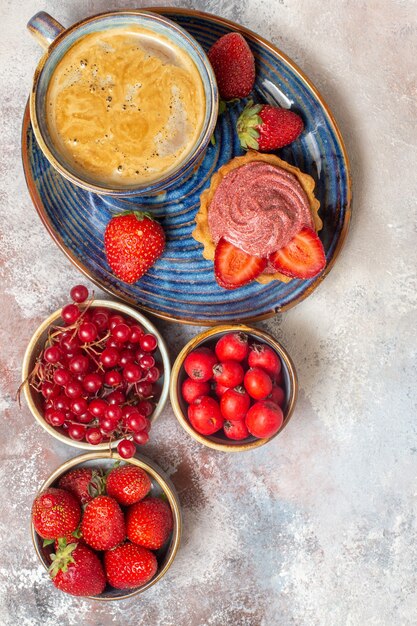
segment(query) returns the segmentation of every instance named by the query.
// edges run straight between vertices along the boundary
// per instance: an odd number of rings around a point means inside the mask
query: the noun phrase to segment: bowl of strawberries
[[[285,348],[269,334],[259,329],[243,325],[226,325],[212,328],[197,335],[180,352],[171,371],[170,398],[175,415],[183,428],[195,439],[206,446],[219,450],[230,452],[249,450],[265,444],[281,432],[291,417],[296,402],[298,386],[296,371],[293,363]]]
[[[116,600],[129,597],[145,590],[162,578],[174,560],[180,542],[181,530],[181,518],[179,502],[174,487],[155,464],[145,457],[139,456],[125,460],[111,451],[88,453],[69,460],[55,470],[44,483],[33,501],[31,519],[32,539],[39,558],[48,572],[54,587],[72,595],[89,597],[98,600]]]
[[[69,303],[53,313],[39,326],[27,346],[22,369],[22,388],[29,408],[40,425],[58,440],[79,448],[105,450],[115,446],[122,457],[129,458],[135,454],[136,446],[148,443],[151,424],[162,411],[168,398],[170,371],[170,363],[166,344],[154,325],[142,314],[121,303],[90,299],[86,286],[78,285],[71,289]]]

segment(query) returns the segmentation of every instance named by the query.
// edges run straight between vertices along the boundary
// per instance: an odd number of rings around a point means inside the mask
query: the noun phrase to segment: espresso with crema
[[[186,52],[163,36],[143,28],[133,26],[126,28],[116,28],[87,35],[75,43],[59,62],[50,80],[46,101],[48,130],[54,144],[71,168],[99,184],[139,185],[154,182],[176,168],[190,153],[197,141],[203,126],[205,113],[204,86],[196,65]]]

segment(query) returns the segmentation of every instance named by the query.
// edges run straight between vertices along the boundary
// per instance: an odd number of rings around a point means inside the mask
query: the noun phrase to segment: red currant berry
[[[126,398],[125,394],[121,391],[119,390],[115,390],[106,396],[106,399],[108,403],[113,405],[114,404],[118,405],[122,404],[126,402]]]
[[[142,414],[143,414],[147,417],[148,417],[152,414],[154,410],[154,406],[151,402],[147,400],[142,400],[144,401],[140,401],[136,406],[136,409]]]
[[[153,388],[151,383],[147,381],[142,381],[144,382],[137,383],[136,388],[138,394],[144,398],[149,398],[152,394]]]
[[[147,427],[147,423],[148,421],[145,416],[137,412],[133,412],[135,413],[130,414],[126,421],[127,428],[133,432],[139,432],[143,430]]]
[[[78,330],[78,336],[83,343],[88,343],[94,342],[98,335],[98,330],[96,326],[91,322],[83,322],[80,326]]]
[[[79,348],[81,344],[77,336],[68,330],[67,332],[62,333],[60,340],[60,344],[61,348],[67,355],[75,353]]]
[[[103,436],[99,428],[93,427],[87,429],[85,435],[86,441],[92,445],[96,445],[100,444],[103,440]]]
[[[63,368],[59,368],[54,371],[53,378],[55,383],[61,386],[65,386],[69,382],[71,378],[71,374],[70,373],[67,369]]]
[[[149,369],[146,375],[146,381],[153,383],[157,381],[160,378],[161,374],[159,368],[155,366]]]
[[[122,381],[122,377],[121,373],[117,370],[110,370],[105,373],[104,377],[104,381],[105,385],[113,387],[116,387],[120,385]]]
[[[78,307],[74,304],[68,304],[62,308],[61,315],[62,319],[67,325],[71,325],[75,323],[80,316],[81,313]]]
[[[149,333],[142,335],[139,339],[139,344],[141,349],[145,352],[152,352],[157,348],[158,342],[157,344],[157,339],[153,334]]]
[[[88,408],[89,412],[95,417],[99,417],[103,416],[108,405],[106,401],[103,400],[98,398],[93,400],[89,403]]]
[[[149,369],[155,366],[155,361],[154,357],[150,354],[146,354],[142,356],[141,356],[139,360],[138,361],[139,365],[144,369]]]
[[[70,405],[71,411],[77,416],[79,416],[86,412],[88,408],[88,404],[86,399],[82,397],[72,400],[72,401]]]
[[[77,416],[78,423],[79,422],[83,424],[90,424],[93,420],[94,419],[90,412],[87,410],[86,412],[82,414]]]
[[[80,441],[85,438],[86,429],[85,425],[74,423],[76,424],[70,424],[68,427],[68,433],[69,437],[75,440]]]
[[[65,389],[65,393],[68,397],[72,399],[79,398],[83,393],[83,388],[80,382],[76,380],[72,380],[66,385]]]
[[[89,293],[87,287],[84,287],[86,286],[80,284],[73,287],[70,292],[70,296],[73,301],[77,303],[82,303],[86,301]]]
[[[123,316],[116,314],[117,315],[112,315],[109,319],[109,327],[112,332],[113,328],[119,324],[125,324],[126,322],[125,318]]]
[[[137,324],[133,324],[130,328],[130,343],[135,344],[139,343],[140,339],[141,336],[144,335],[144,331],[141,326]]]
[[[59,362],[61,355],[61,351],[58,346],[54,345],[49,347],[45,349],[44,354],[44,359],[49,363],[55,364],[55,363]]]
[[[100,424],[101,432],[106,433],[110,435],[111,434],[116,430],[117,426],[117,422],[109,418],[104,417],[100,420]]]
[[[133,438],[136,443],[140,445],[145,445],[149,440],[149,434],[144,430],[141,431],[133,434]]]
[[[136,383],[141,379],[142,375],[142,370],[140,366],[134,363],[128,363],[123,370],[123,376],[126,381],[130,383]]]
[[[75,356],[70,360],[69,364],[69,368],[72,374],[83,374],[87,372],[89,368],[90,363],[90,359],[86,356],[80,353]]]
[[[131,333],[130,328],[127,324],[117,324],[112,328],[111,333],[115,340],[121,343],[125,343],[129,340],[130,336]]]
[[[50,414],[49,420],[52,426],[58,427],[62,426],[66,419],[65,414],[63,411],[56,410],[52,410]]]
[[[47,399],[53,399],[57,398],[60,394],[60,389],[59,385],[57,385],[51,382],[47,381],[44,381],[41,387],[41,392],[44,398]]]
[[[108,405],[104,413],[106,419],[108,419],[116,423],[122,418],[123,414],[122,409],[119,405],[115,404],[111,404],[109,405]]]
[[[120,356],[119,351],[114,348],[109,347],[104,349],[100,356],[100,361],[106,369],[111,369],[117,366],[119,362]]]
[[[54,398],[54,408],[58,410],[61,410],[65,412],[69,410],[70,408],[70,404],[71,402],[69,398],[63,395],[59,395],[55,400]]]
[[[91,373],[84,376],[82,383],[84,388],[88,393],[92,394],[96,394],[101,388],[103,384],[103,380],[101,375],[97,373]]]
[[[124,367],[129,363],[133,363],[135,360],[135,354],[133,351],[129,350],[123,350],[120,355],[120,364],[123,368]]]
[[[132,458],[136,452],[136,448],[135,444],[131,441],[126,439],[122,439],[119,443],[117,447],[118,454],[123,458],[125,459]]]
[[[95,311],[92,316],[91,322],[97,327],[98,331],[101,332],[106,331],[108,327],[109,319],[108,315],[102,312],[97,312]]]

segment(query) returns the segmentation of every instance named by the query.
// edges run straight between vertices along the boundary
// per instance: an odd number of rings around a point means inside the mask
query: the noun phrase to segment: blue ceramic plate
[[[244,100],[230,107],[219,119],[215,133],[216,145],[210,145],[197,171],[173,189],[159,196],[123,199],[93,194],[73,185],[54,170],[41,152],[34,137],[27,108],[24,117],[22,139],[22,154],[27,184],[38,213],[52,237],[74,264],[97,285],[125,301],[166,319],[201,325],[210,325],[222,322],[246,322],[265,319],[298,303],[313,291],[332,267],[344,241],[349,226],[351,193],[348,161],[342,138],[330,111],[314,87],[298,68],[278,49],[255,34],[229,21],[207,14],[184,9],[166,8],[157,10],[174,20],[192,34],[206,50],[222,35],[232,30],[242,32],[252,48],[256,61],[256,82],[253,99],[290,107],[301,114],[305,123],[305,130],[297,141],[280,151],[279,156],[312,176],[316,182],[316,193],[321,205],[320,214],[324,224],[320,235],[326,251],[327,268],[318,278],[306,281],[293,280],[287,284],[275,281],[263,286],[255,282],[234,292],[222,289],[215,282],[212,263],[202,258],[202,246],[191,237],[201,192],[209,185],[211,176],[221,165],[242,153],[235,130],[236,119],[245,104]],[[165,253],[140,281],[133,285],[124,284],[112,274],[107,264],[103,247],[103,236],[106,225],[112,215],[131,208],[151,211],[161,222],[168,238]]]

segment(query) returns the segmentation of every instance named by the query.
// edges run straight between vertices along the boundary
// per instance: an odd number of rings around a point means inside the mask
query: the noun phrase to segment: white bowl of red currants
[[[171,372],[170,397],[174,412],[182,427],[195,439],[206,446],[219,450],[230,452],[249,450],[265,444],[281,432],[288,422],[293,412],[297,397],[298,383],[294,364],[284,347],[267,333],[261,330],[243,325],[215,327],[196,336],[186,345],[177,357]]]
[[[172,563],[179,547],[181,534],[181,517],[179,501],[172,483],[152,461],[140,455],[124,461],[114,451],[87,453],[69,460],[55,470],[43,484],[32,505],[31,522],[32,539],[39,559],[48,571],[53,585],[62,591],[77,596],[85,596],[98,600],[120,600],[142,592],[162,578]]]
[[[123,304],[91,299],[86,286],[78,285],[70,289],[71,302],[48,317],[39,327],[30,340],[23,360],[22,377],[22,388],[30,410],[41,426],[60,441],[79,448],[104,450],[115,446],[121,457],[130,458],[136,453],[136,447],[147,443],[151,426],[163,409],[168,397],[170,376],[170,363],[166,344],[154,325],[142,314]]]

